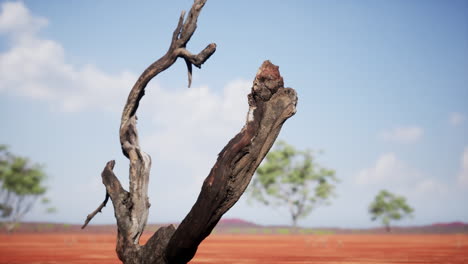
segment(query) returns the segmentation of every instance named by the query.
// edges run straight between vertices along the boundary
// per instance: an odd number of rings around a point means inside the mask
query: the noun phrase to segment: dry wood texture
[[[186,61],[190,88],[192,64],[199,67],[215,52],[216,46],[213,42],[197,55],[191,54],[185,47],[195,30],[198,16],[206,0],[196,0],[187,16],[182,12],[177,27],[174,31],[169,49],[166,54],[147,68],[141,75],[131,90],[122,114],[120,130],[120,141],[123,153],[130,160],[130,172],[129,191],[125,190],[113,172],[115,161],[108,161],[102,173],[102,179],[106,189],[106,198],[102,204],[86,218],[83,228],[105,205],[109,196],[113,204],[118,227],[117,252],[119,259],[125,263],[186,263],[192,259],[196,252],[199,244],[207,237],[225,212],[236,203],[248,185],[255,171],[273,144],[279,133],[284,122],[296,112],[297,95],[293,89],[284,87],[282,78],[279,73],[278,67],[266,61],[262,64],[254,80],[251,92],[248,96],[249,106],[246,123],[239,133],[233,138],[219,154],[217,161],[205,181],[196,203],[177,229],[172,226],[161,228],[155,232],[145,245],[140,245],[139,241],[146,225],[149,211],[148,184],[151,165],[151,157],[140,149],[136,127],[137,119],[136,112],[148,82],[158,74],[172,65],[180,57]]]

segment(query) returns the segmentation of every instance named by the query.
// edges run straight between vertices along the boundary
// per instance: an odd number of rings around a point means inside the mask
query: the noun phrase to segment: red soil
[[[468,263],[468,235],[306,235],[213,235],[202,243],[192,263],[198,264],[219,263],[250,263],[254,264],[265,263],[358,263]],[[72,263],[119,263],[114,250],[115,244],[115,235],[103,234],[84,234],[64,233],[62,234],[18,234],[10,235],[0,234],[0,263],[7,263],[11,264],[20,263]]]

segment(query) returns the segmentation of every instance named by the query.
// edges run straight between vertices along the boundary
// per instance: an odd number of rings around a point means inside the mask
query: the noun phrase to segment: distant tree
[[[374,200],[369,207],[369,212],[371,215],[373,221],[379,219],[385,227],[388,233],[391,230],[390,225],[390,220],[399,220],[405,217],[411,216],[414,210],[407,204],[406,199],[402,196],[398,196],[391,193],[386,190],[381,190],[377,195]]]
[[[24,215],[30,211],[37,199],[45,194],[47,189],[44,185],[46,177],[42,167],[37,164],[31,164],[27,158],[16,156],[10,153],[5,145],[0,145],[0,217],[4,222],[6,228],[9,232],[16,226]],[[42,203],[46,204],[50,202],[47,198],[43,197]],[[48,208],[47,211],[52,212],[56,208]]]
[[[297,228],[297,221],[302,218],[306,217],[315,208],[322,205],[328,204],[335,188],[334,184],[338,182],[334,170],[323,168],[316,161],[311,150],[300,151],[283,141],[279,141],[274,150],[267,154],[265,161],[258,169],[254,178],[249,188],[250,197],[254,200],[266,205],[278,207],[286,206],[289,210],[291,217],[293,226]]]

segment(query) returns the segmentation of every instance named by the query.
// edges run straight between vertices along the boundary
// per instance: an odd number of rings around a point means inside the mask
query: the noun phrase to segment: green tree
[[[297,221],[302,218],[306,217],[316,207],[327,204],[335,189],[335,185],[338,181],[333,170],[322,167],[316,162],[312,150],[300,151],[283,141],[279,141],[276,145],[274,150],[268,153],[264,162],[258,169],[254,178],[249,188],[249,194],[252,199],[265,205],[276,207],[287,207],[290,214],[293,226],[297,228]]]
[[[16,156],[9,152],[6,146],[0,144],[0,218],[4,221],[6,229],[10,231],[16,226],[24,215],[30,211],[37,199],[45,194],[47,189],[44,185],[46,177],[42,167],[37,164],[32,164],[27,158]],[[49,202],[48,198],[43,198],[42,201],[45,205]],[[46,210],[53,210],[51,207]]]
[[[388,233],[391,230],[390,225],[390,221],[395,220],[399,220],[405,217],[411,216],[414,210],[407,204],[406,199],[402,196],[398,196],[391,193],[386,190],[381,190],[377,195],[374,200],[369,207],[369,212],[371,215],[373,221],[380,219],[382,223],[385,227]]]

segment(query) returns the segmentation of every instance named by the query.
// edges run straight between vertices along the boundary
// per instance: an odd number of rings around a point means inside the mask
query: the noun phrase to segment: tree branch
[[[181,31],[179,35],[178,45],[182,47],[185,47],[195,31],[197,26],[197,20],[200,13],[202,9],[206,2],[206,0],[195,0],[188,15]]]
[[[191,54],[191,53],[184,48],[179,48],[176,52],[178,53],[178,57],[180,57],[184,58],[187,66],[188,72],[188,86],[190,89],[192,77],[192,64],[196,66],[197,68],[201,68],[201,65],[215,52],[216,48],[216,44],[212,43],[211,43],[203,50],[198,54],[196,55]]]
[[[191,83],[191,63],[199,67],[216,51],[216,44],[210,44],[202,51],[198,55],[194,55],[187,51],[185,47],[195,30],[198,16],[206,0],[196,0],[193,5],[184,23],[185,12],[182,12],[175,30],[174,31],[169,49],[166,54],[148,67],[141,75],[130,92],[122,114],[120,130],[120,142],[123,153],[130,161],[129,193],[132,204],[132,209],[130,212],[131,228],[127,227],[130,232],[129,236],[132,237],[133,243],[137,244],[146,224],[150,205],[147,194],[148,190],[149,176],[151,165],[151,157],[140,149],[136,125],[137,121],[136,112],[139,106],[139,102],[144,95],[146,87],[150,80],[158,74],[168,68],[180,57],[184,58],[187,64],[189,79],[189,87]]]
[[[198,16],[207,0],[196,0],[184,21],[185,12],[182,12],[172,36],[168,51],[163,56],[148,67],[139,77],[130,92],[122,113],[119,135],[122,152],[130,160],[129,191],[125,191],[117,178],[113,173],[114,161],[108,162],[102,174],[103,183],[106,188],[106,200],[92,213],[88,216],[83,227],[103,208],[109,196],[112,201],[118,226],[118,234],[117,251],[120,259],[126,263],[139,263],[141,256],[148,253],[148,246],[143,251],[139,244],[139,240],[147,222],[150,204],[148,197],[148,188],[151,163],[151,157],[140,149],[137,127],[137,118],[136,114],[140,101],[144,95],[147,84],[157,75],[171,66],[179,57],[186,60],[190,87],[192,75],[192,64],[199,67],[216,51],[216,44],[211,44],[195,56],[187,50],[186,46],[195,31]],[[166,244],[169,240],[168,234],[173,234],[174,229],[168,229],[164,232],[158,232],[159,236],[165,236]],[[154,245],[155,240],[151,240]]]
[[[296,112],[297,96],[293,89],[283,87],[283,80],[279,73],[278,67],[265,60],[260,68],[254,81],[251,92],[248,96],[249,110],[245,126],[226,146],[220,153],[216,162],[203,184],[202,189],[196,202],[188,214],[179,226],[170,240],[165,253],[168,263],[186,263],[192,259],[201,241],[207,237],[225,212],[231,208],[238,200],[248,185],[256,169],[273,144],[284,122]]]
[[[121,119],[121,129],[120,133],[121,137],[121,145],[124,146],[126,141],[122,135],[126,135],[127,124],[133,115],[134,116],[139,106],[139,102],[144,95],[144,90],[151,79],[161,72],[168,68],[176,61],[177,57],[181,56],[185,58],[190,56],[185,56],[182,54],[180,49],[185,49],[187,43],[195,31],[198,17],[202,8],[206,2],[206,0],[195,0],[195,1],[184,23],[183,24],[183,19],[186,12],[182,12],[177,26],[173,34],[172,40],[169,49],[165,55],[152,64],[142,73],[129,94]],[[188,58],[187,59],[196,65],[204,63],[215,51],[216,46],[213,42],[205,48],[198,56],[205,58],[199,62],[201,63],[194,63]],[[128,158],[128,155],[124,148],[124,153]]]
[[[100,213],[101,211],[106,205],[110,196],[114,197],[115,201],[119,195],[125,191],[122,187],[119,181],[112,171],[116,162],[113,160],[108,162],[104,168],[102,174],[101,172],[102,181],[106,188],[106,193],[104,201],[98,206],[98,208],[88,215],[81,229],[84,229],[97,213]]]
[[[97,213],[101,213],[101,210],[105,207],[107,203],[109,198],[109,194],[106,192],[105,198],[103,202],[101,203],[97,209],[87,216],[85,222],[81,228],[82,229],[84,229],[92,219]]]

